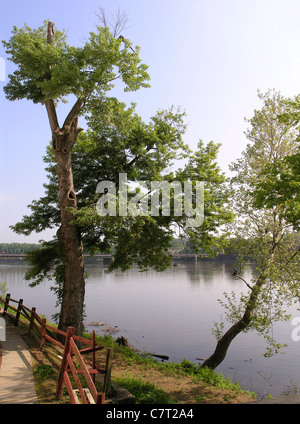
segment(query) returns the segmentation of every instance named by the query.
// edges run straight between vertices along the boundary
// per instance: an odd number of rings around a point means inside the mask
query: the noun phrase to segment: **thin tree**
[[[226,300],[221,302],[225,308],[227,321],[233,324],[224,334],[224,322],[217,324],[214,332],[218,340],[215,350],[211,356],[203,362],[202,367],[216,368],[225,358],[229,347],[234,338],[240,333],[255,330],[264,335],[268,343],[266,355],[273,355],[283,346],[273,338],[272,327],[275,321],[286,320],[290,317],[286,312],[286,307],[299,299],[300,292],[299,285],[300,272],[299,267],[299,241],[292,222],[284,218],[282,204],[278,203],[269,204],[270,208],[259,208],[254,200],[253,193],[268,177],[265,171],[268,166],[280,163],[287,156],[296,152],[297,146],[296,140],[297,132],[292,124],[279,119],[289,108],[287,101],[280,93],[270,91],[265,94],[259,93],[264,106],[260,110],[256,110],[246,133],[249,142],[240,160],[232,165],[232,170],[236,171],[236,176],[232,178],[232,200],[237,217],[234,223],[232,230],[235,240],[235,248],[239,253],[239,265],[233,271],[233,276],[242,280],[246,284],[239,301],[234,294],[226,294]],[[251,281],[245,281],[241,275],[243,265],[250,257],[254,262],[257,269],[253,273]]]

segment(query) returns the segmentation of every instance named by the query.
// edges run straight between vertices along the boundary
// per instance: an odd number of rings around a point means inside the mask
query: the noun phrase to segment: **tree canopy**
[[[9,41],[2,41],[9,58],[17,67],[13,74],[9,76],[9,81],[4,88],[4,92],[9,100],[25,99],[44,104],[46,100],[60,101],[72,94],[79,99],[83,99],[86,106],[100,100],[113,86],[114,81],[121,79],[125,84],[125,90],[135,91],[141,87],[148,87],[149,85],[146,81],[150,79],[146,65],[141,63],[139,56],[141,48],[137,46],[132,50],[130,41],[122,37],[116,39],[108,27],[97,26],[97,32],[91,32],[88,41],[81,47],[70,46],[67,42],[67,36],[65,31],[52,28],[53,37],[50,43],[47,39],[47,27],[50,23],[46,20],[44,25],[36,29],[32,29],[26,25],[22,28],[14,27]]]
[[[300,137],[299,132],[300,112],[300,104],[299,95],[295,99],[286,99],[285,106],[285,111],[277,116],[277,121],[284,125],[288,126],[293,129],[295,136],[293,149],[290,150],[292,154],[288,154],[274,163],[268,163],[261,172],[261,181],[257,186],[253,193],[254,202],[257,207],[271,209],[277,206],[281,217],[291,224],[295,230],[299,230],[300,226]]]

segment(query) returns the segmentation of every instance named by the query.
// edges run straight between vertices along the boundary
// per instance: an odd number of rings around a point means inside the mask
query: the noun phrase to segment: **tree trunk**
[[[61,309],[59,324],[59,329],[66,331],[69,325],[74,327],[77,335],[82,335],[83,326],[82,322],[85,290],[83,249],[80,231],[78,227],[71,222],[75,220],[76,201],[76,197],[73,184],[73,178],[71,166],[71,157],[72,149],[76,141],[79,130],[77,126],[79,120],[75,117],[72,122],[71,126],[65,126],[61,129],[57,128],[53,135],[53,149],[56,157],[61,217],[61,226],[58,232],[58,237],[62,250],[64,265],[64,284]],[[74,208],[74,211],[69,211],[65,208]]]
[[[57,163],[57,170],[59,189],[59,194],[61,217],[61,226],[57,233],[63,255],[64,269],[64,283],[61,310],[59,324],[59,329],[66,331],[69,326],[74,327],[76,335],[81,335],[83,330],[83,314],[85,287],[84,272],[84,260],[80,229],[71,222],[75,219],[76,205],[76,197],[73,184],[73,178],[71,164],[71,154],[79,132],[77,114],[84,102],[84,99],[79,98],[69,113],[64,123],[63,128],[59,128],[55,105],[53,99],[47,99],[45,103],[52,135],[52,144]],[[50,44],[54,41],[54,23],[48,22],[47,43]],[[67,210],[68,206],[75,209],[71,212]]]
[[[218,342],[214,352],[201,366],[201,368],[207,367],[211,369],[215,369],[219,365],[220,365],[225,358],[229,347],[231,343],[236,336],[250,325],[252,318],[257,302],[258,296],[261,291],[266,280],[266,276],[262,275],[258,279],[256,283],[252,288],[248,303],[242,318],[236,323],[222,336]]]
[[[252,288],[250,286],[251,291],[247,305],[242,318],[236,323],[222,336],[218,342],[214,352],[201,366],[201,368],[207,367],[214,370],[225,358],[229,347],[232,341],[239,333],[248,328],[251,323],[259,295],[263,289],[271,266],[274,263],[275,253],[282,234],[281,229],[275,234],[273,234],[273,240],[270,252],[270,256],[263,272],[258,277],[255,284]]]

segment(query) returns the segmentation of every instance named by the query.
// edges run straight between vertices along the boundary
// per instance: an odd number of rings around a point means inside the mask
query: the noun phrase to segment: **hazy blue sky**
[[[54,0],[48,1],[28,0],[0,1],[0,19],[1,40],[9,38],[13,26],[22,27],[25,23],[31,27],[41,26],[46,18],[52,20],[58,28],[67,28],[70,44],[79,45],[87,39],[90,31],[94,31],[97,20],[96,13],[99,7],[104,8],[108,14],[116,12],[118,8],[126,12],[130,20],[129,27],[123,35],[141,48],[142,61],[148,65],[151,78],[151,88],[143,89],[136,93],[119,93],[119,98],[128,103],[137,101],[137,111],[146,122],[159,109],[167,108],[172,105],[180,106],[187,111],[188,130],[184,140],[194,149],[201,138],[205,143],[211,140],[222,144],[218,162],[227,173],[229,163],[239,157],[246,144],[243,132],[247,126],[243,117],[250,118],[260,103],[257,97],[257,88],[264,92],[273,87],[285,96],[299,95],[300,59],[299,51],[300,37],[300,0],[93,0]],[[6,82],[0,82],[1,93],[0,102],[0,242],[35,242],[44,235],[23,238],[14,234],[8,227],[21,219],[27,211],[27,205],[42,195],[45,178],[44,164],[42,158],[51,136],[45,108],[26,101],[9,102],[5,99],[2,89]],[[6,75],[14,70],[13,64],[7,62],[4,49],[1,44],[0,55],[6,62]],[[61,111],[61,122],[64,115]]]

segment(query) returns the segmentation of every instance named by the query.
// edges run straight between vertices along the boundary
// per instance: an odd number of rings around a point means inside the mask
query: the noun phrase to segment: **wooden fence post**
[[[34,325],[34,321],[35,317],[36,309],[35,307],[32,307],[31,314],[29,329],[28,335],[31,336],[31,332]]]
[[[65,343],[63,356],[60,369],[57,385],[55,397],[56,400],[60,400],[62,398],[64,378],[64,374],[68,366],[67,356],[70,352],[70,338],[74,336],[76,330],[72,327],[68,327]]]
[[[4,308],[3,313],[4,316],[7,311],[9,303],[10,298],[10,294],[7,294],[6,296]]]
[[[15,319],[15,325],[18,326],[20,315],[22,309],[23,303],[23,299],[20,299],[18,305],[17,311]]]
[[[105,374],[103,388],[103,393],[107,393],[106,392],[109,386],[111,378],[112,359],[113,355],[113,350],[112,348],[108,348],[107,353],[105,369]]]
[[[41,350],[45,343],[46,326],[46,319],[42,319],[41,322],[41,333],[40,350]]]
[[[96,347],[95,338],[95,330],[93,330],[92,335],[93,348],[92,355],[92,368],[95,369],[95,345]],[[92,378],[94,384],[95,382],[95,374],[92,374]]]
[[[98,404],[105,404],[105,393],[97,393],[97,398],[95,403]]]

